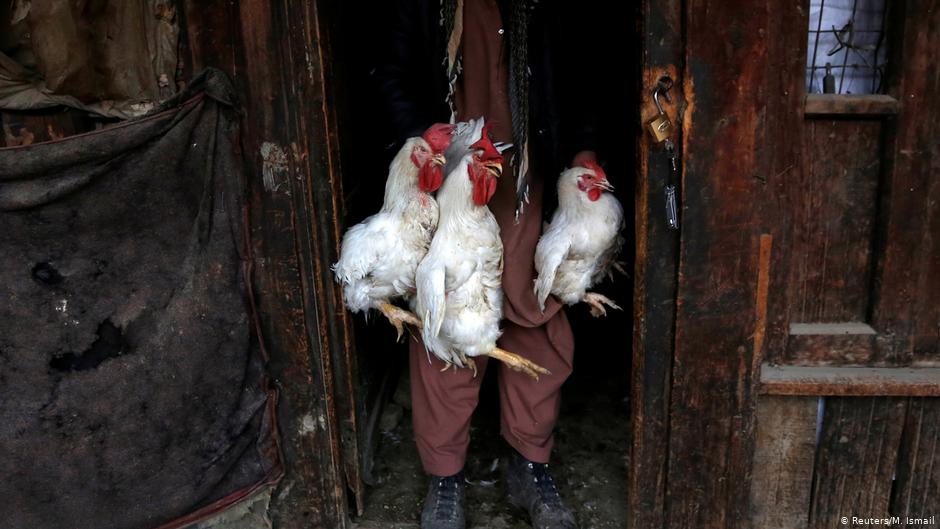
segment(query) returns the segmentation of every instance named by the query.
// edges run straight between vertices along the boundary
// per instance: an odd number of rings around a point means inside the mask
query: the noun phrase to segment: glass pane
[[[885,16],[887,0],[810,0],[807,64],[807,93],[872,94],[883,93],[886,55],[885,48]],[[831,76],[828,91],[825,80],[827,73]]]

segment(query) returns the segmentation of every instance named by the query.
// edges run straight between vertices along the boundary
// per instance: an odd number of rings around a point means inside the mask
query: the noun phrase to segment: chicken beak
[[[494,177],[499,178],[502,173],[502,163],[499,161],[491,161],[484,164],[485,167]]]
[[[433,155],[432,162],[442,167],[444,166],[446,162],[445,158],[443,154],[438,154],[434,156]]]
[[[614,191],[614,187],[606,178],[595,183],[595,186],[610,192]]]

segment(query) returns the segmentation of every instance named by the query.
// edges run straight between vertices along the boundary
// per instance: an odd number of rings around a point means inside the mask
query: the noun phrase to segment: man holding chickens
[[[499,382],[502,435],[513,449],[508,478],[510,500],[529,512],[534,527],[541,529],[576,528],[575,518],[562,501],[548,468],[560,403],[560,388],[572,369],[574,337],[558,298],[549,296],[542,308],[532,286],[537,274],[534,259],[543,224],[543,214],[554,211],[557,176],[563,167],[597,167],[594,146],[589,73],[578,65],[590,30],[557,0],[402,0],[397,2],[388,40],[381,47],[386,55],[376,73],[399,141],[420,135],[433,123],[484,117],[493,141],[514,144],[489,206],[498,223],[504,248],[502,348],[519,353],[553,373],[537,381],[500,363]],[[418,336],[409,340],[414,432],[423,467],[432,476],[420,526],[425,529],[465,528],[463,468],[468,448],[471,415],[477,404],[482,378],[469,369],[452,369],[442,373],[445,364],[426,351]],[[482,373],[488,358],[479,356],[475,365]]]

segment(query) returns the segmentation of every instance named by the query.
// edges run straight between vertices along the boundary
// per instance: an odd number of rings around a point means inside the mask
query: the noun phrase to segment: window
[[[884,92],[886,59],[885,36],[887,0],[810,0],[807,64],[807,93],[864,94],[880,94]]]

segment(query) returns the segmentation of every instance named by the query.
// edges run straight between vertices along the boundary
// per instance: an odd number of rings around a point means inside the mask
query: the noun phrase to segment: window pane
[[[824,79],[828,71],[832,76],[833,88],[832,93],[849,94],[863,94],[882,93],[884,89],[885,54],[885,22],[886,0],[810,0],[807,69],[807,93],[825,93]]]

